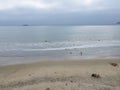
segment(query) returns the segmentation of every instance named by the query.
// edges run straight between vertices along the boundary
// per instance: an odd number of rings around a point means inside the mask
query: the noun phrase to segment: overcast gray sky
[[[120,0],[0,0],[0,25],[20,25],[24,24],[37,25],[70,25],[85,25],[102,24],[114,24],[118,21],[120,21]]]

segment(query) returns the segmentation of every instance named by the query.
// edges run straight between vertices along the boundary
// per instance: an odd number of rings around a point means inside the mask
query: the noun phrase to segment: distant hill
[[[115,23],[118,24],[120,24],[120,22]]]

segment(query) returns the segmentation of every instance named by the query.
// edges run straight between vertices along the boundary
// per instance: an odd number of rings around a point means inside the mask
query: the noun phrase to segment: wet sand
[[[0,90],[120,90],[120,59],[107,59],[105,60],[101,59],[98,60],[82,60],[58,61],[43,61],[35,63],[25,64],[18,65],[0,66]],[[99,77],[95,77],[91,75],[94,74],[99,75]],[[118,64],[114,66],[110,64],[113,63]]]

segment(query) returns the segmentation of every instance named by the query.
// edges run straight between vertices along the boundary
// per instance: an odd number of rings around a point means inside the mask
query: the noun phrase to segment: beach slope
[[[75,60],[67,61],[47,61],[35,63],[27,64],[16,65],[6,66],[1,66],[0,69],[0,90],[120,90],[120,59],[116,59],[118,60],[83,60],[73,61]]]

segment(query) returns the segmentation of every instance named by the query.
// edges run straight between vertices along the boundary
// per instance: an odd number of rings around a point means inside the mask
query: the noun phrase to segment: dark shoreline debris
[[[90,76],[96,78],[100,78],[102,77],[98,74],[94,74],[94,73]]]
[[[118,65],[117,63],[111,63],[109,64],[115,67],[119,66]]]
[[[50,90],[50,88],[46,88],[46,90]]]

